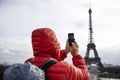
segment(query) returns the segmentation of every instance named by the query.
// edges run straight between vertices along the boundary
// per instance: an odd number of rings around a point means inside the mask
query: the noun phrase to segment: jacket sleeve
[[[80,56],[82,55],[76,55],[74,56],[73,56],[72,60],[74,65],[70,65],[70,67],[69,74],[70,72],[69,77],[70,79],[68,80],[89,80],[89,72],[86,65],[84,59]]]
[[[67,56],[67,53],[63,50],[60,51],[60,56],[59,61],[63,61]]]

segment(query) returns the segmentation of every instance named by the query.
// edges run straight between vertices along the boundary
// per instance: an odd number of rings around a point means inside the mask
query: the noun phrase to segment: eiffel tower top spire
[[[93,43],[93,35],[92,22],[92,14],[91,16],[92,12],[92,9],[90,8],[88,12],[89,12],[89,31],[90,33],[89,40],[90,38],[89,43]]]

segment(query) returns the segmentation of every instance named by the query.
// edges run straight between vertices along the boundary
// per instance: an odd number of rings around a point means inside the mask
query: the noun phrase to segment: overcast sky
[[[10,63],[8,64],[19,62],[24,62],[24,60],[32,56],[31,37],[31,33],[34,29],[44,27],[48,27],[54,30],[61,45],[61,48],[64,49],[67,36],[68,33],[71,32],[75,33],[75,37],[80,47],[80,53],[84,58],[86,51],[88,42],[88,38],[89,18],[88,10],[91,6],[92,10],[92,16],[94,40],[98,54],[101,59],[102,63],[120,65],[120,35],[119,37],[120,31],[120,0],[0,0],[0,63]],[[71,57],[69,54],[69,56],[66,60],[70,62],[71,62]],[[93,56],[93,54],[90,55]]]

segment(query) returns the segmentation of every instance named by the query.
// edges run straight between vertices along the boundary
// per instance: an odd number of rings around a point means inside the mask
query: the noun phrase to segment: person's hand
[[[77,55],[79,52],[79,46],[75,41],[74,43],[73,41],[72,46],[70,46],[70,51],[72,56]]]
[[[64,51],[68,54],[70,52],[70,48],[68,40],[66,42],[65,50]]]

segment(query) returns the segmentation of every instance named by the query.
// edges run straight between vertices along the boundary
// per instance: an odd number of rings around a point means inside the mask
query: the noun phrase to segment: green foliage
[[[98,73],[98,69],[96,68],[92,68],[88,71],[90,71],[90,73]]]

